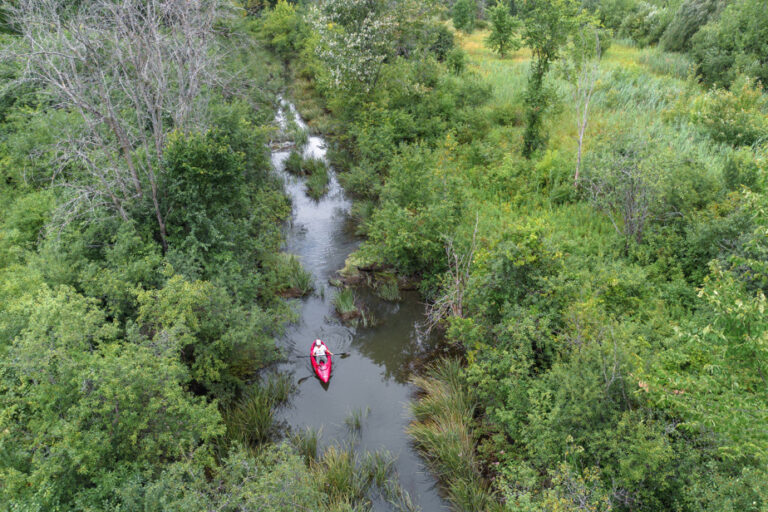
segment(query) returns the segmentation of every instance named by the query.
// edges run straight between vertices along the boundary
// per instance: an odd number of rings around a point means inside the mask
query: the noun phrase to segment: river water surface
[[[416,326],[423,316],[423,307],[414,293],[404,294],[404,300],[397,303],[387,303],[366,295],[364,299],[378,321],[378,327],[347,327],[340,322],[334,313],[333,298],[338,290],[327,283],[343,265],[346,257],[360,245],[349,222],[350,201],[344,196],[333,169],[329,167],[330,180],[328,193],[317,202],[306,195],[304,180],[285,173],[284,163],[289,154],[289,150],[281,149],[272,152],[273,166],[285,182],[285,188],[293,203],[292,218],[286,233],[286,251],[297,256],[303,265],[314,276],[316,292],[310,296],[292,301],[299,315],[298,321],[288,327],[282,343],[295,354],[309,354],[311,342],[317,338],[323,339],[333,353],[350,352],[348,357],[334,357],[332,378],[325,386],[314,375],[308,357],[297,357],[280,369],[291,373],[299,388],[287,405],[277,415],[295,431],[308,427],[322,429],[321,446],[332,444],[351,444],[361,453],[365,451],[386,450],[396,457],[395,467],[402,487],[424,512],[448,511],[448,506],[438,493],[435,480],[411,445],[405,429],[412,418],[407,405],[415,391],[408,381],[410,365],[429,348],[416,331]],[[304,151],[305,156],[326,160],[326,143],[321,137],[310,136]],[[363,421],[361,430],[353,436],[344,421],[353,410],[370,411]],[[285,129],[287,115],[291,116],[301,128],[307,128],[292,105],[284,101],[276,121]],[[374,499],[375,511],[391,510],[390,506],[381,499]]]

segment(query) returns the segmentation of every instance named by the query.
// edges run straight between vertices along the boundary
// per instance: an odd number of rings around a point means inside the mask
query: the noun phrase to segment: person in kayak
[[[320,339],[316,339],[312,352],[313,357],[314,357],[318,364],[326,364],[327,360],[327,355],[335,355],[324,345]]]

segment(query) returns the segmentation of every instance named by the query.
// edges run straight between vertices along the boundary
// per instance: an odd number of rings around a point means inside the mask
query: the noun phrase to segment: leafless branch
[[[9,9],[9,20],[21,33],[20,43],[12,47],[10,56],[25,64],[24,79],[40,84],[52,94],[58,107],[78,114],[81,124],[71,127],[56,149],[58,165],[53,177],[74,191],[65,208],[71,213],[91,209],[96,205],[106,206],[127,221],[129,204],[149,194],[163,247],[167,248],[165,220],[160,205],[159,174],[167,135],[173,130],[188,131],[206,128],[210,92],[219,80],[220,53],[215,35],[215,24],[224,11],[219,0],[93,0],[74,6],[64,0],[21,0]]]

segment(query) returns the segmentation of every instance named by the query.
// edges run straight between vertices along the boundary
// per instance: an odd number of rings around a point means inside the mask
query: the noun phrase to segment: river
[[[288,327],[281,343],[296,354],[308,354],[311,342],[317,338],[323,339],[332,352],[349,352],[348,357],[334,357],[332,378],[326,386],[315,378],[308,358],[299,357],[282,365],[281,370],[291,373],[298,386],[289,403],[278,411],[278,417],[293,429],[300,430],[306,427],[322,429],[321,446],[352,443],[358,452],[386,450],[396,457],[395,467],[402,487],[423,512],[448,511],[448,506],[438,492],[436,479],[430,474],[412,445],[405,429],[412,418],[408,406],[415,389],[407,382],[412,363],[429,348],[417,332],[416,325],[423,317],[424,309],[415,292],[405,293],[401,302],[388,303],[359,291],[378,322],[376,327],[349,327],[342,324],[334,313],[333,298],[338,290],[327,283],[344,264],[348,255],[358,247],[360,240],[355,236],[349,219],[350,203],[339,184],[333,169],[329,166],[330,183],[327,194],[317,201],[307,196],[303,179],[286,173],[283,166],[291,148],[272,151],[272,164],[285,183],[285,189],[292,201],[292,217],[287,229],[285,250],[297,256],[315,280],[316,292],[302,299],[293,300],[299,319]],[[310,136],[304,150],[305,156],[326,160],[326,143],[322,137]],[[352,436],[345,422],[352,410],[369,411],[359,432]],[[285,128],[287,116],[292,116],[300,127],[308,129],[292,104],[283,101],[277,122]],[[391,510],[391,506],[376,497],[373,508],[378,511]]]

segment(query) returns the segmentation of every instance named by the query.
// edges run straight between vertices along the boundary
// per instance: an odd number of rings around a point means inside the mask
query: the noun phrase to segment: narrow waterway
[[[280,369],[291,373],[298,387],[289,404],[279,411],[279,417],[294,429],[309,427],[322,430],[321,446],[331,444],[352,445],[360,452],[386,450],[397,458],[395,467],[402,487],[423,512],[448,511],[448,506],[438,493],[435,480],[411,445],[405,429],[411,419],[408,405],[414,390],[408,382],[409,371],[415,359],[429,349],[417,333],[416,325],[423,317],[423,308],[414,293],[405,294],[402,302],[388,303],[366,295],[365,300],[378,322],[376,327],[346,327],[334,314],[333,297],[338,291],[327,283],[343,265],[348,255],[358,247],[359,239],[353,234],[349,219],[350,203],[339,184],[333,169],[329,168],[330,180],[328,193],[317,202],[306,195],[304,180],[285,173],[284,166],[289,150],[281,149],[272,152],[272,164],[285,182],[285,188],[293,203],[292,218],[287,231],[286,251],[297,256],[314,278],[316,293],[293,301],[300,319],[289,327],[282,342],[295,354],[309,354],[311,341],[322,338],[333,352],[349,352],[349,357],[334,357],[332,378],[326,386],[315,378],[308,357],[298,357]],[[326,143],[321,137],[310,136],[304,151],[305,156],[326,160]],[[361,431],[352,434],[344,421],[354,410],[369,411],[363,421]],[[285,128],[287,116],[291,116],[300,127],[307,128],[292,105],[284,101],[277,120]],[[380,499],[374,501],[375,511],[391,510],[391,506]]]

